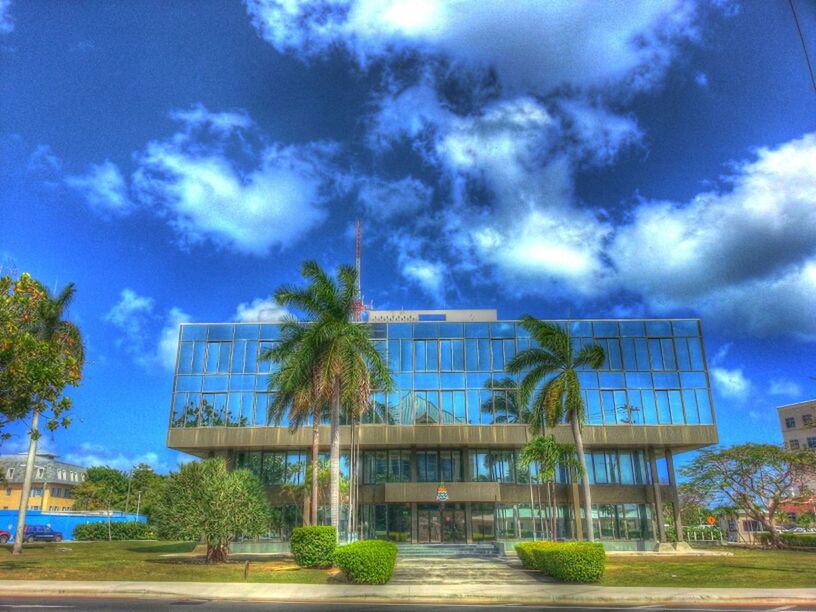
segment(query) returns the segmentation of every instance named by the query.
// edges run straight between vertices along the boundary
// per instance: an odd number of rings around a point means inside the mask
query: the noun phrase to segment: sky
[[[543,318],[693,316],[702,318],[721,443],[781,442],[775,406],[816,397],[816,115],[816,96],[788,2],[714,0],[511,2],[419,0],[174,0],[39,2],[0,0],[0,260],[6,272],[28,272],[54,289],[74,281],[78,290],[69,315],[82,329],[88,354],[82,385],[71,390],[73,425],[43,438],[44,447],[82,465],[108,464],[124,470],[141,461],[167,472],[187,457],[164,448],[178,326],[181,322],[273,319],[283,312],[270,296],[280,284],[298,282],[300,262],[311,258],[330,268],[354,261],[354,219],[362,221],[362,282],[365,299],[376,308],[496,308],[503,319],[529,313]],[[816,4],[794,1],[810,56],[816,56]],[[22,423],[0,451],[23,449]]]

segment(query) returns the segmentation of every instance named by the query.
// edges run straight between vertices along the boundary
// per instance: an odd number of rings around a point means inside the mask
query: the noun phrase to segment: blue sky
[[[722,442],[781,441],[774,406],[816,396],[816,315],[816,97],[787,2],[670,0],[658,2],[487,3],[432,0],[205,1],[73,2],[30,3],[0,0],[0,258],[8,270],[27,271],[53,287],[73,280],[79,290],[70,315],[83,328],[89,355],[82,387],[73,391],[75,424],[45,439],[46,447],[84,464],[147,461],[163,471],[174,467],[181,455],[164,449],[178,323],[279,316],[270,294],[280,283],[297,281],[299,262],[312,257],[331,267],[353,259],[353,219],[363,219],[363,288],[374,307],[496,307],[504,319],[530,313],[543,317],[700,316],[703,320]],[[816,10],[808,1],[795,4],[811,54],[816,53]],[[4,450],[22,447],[18,436]]]

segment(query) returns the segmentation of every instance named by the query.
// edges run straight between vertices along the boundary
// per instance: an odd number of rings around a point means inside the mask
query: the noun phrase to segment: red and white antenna
[[[358,218],[356,222],[355,259],[356,279],[356,294],[353,308],[355,321],[361,321],[364,308],[361,289],[361,223]]]

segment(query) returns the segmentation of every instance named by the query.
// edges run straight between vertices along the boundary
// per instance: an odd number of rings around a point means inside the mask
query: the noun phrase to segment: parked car
[[[8,531],[4,530],[0,530],[0,544],[4,544],[8,542],[11,538],[11,533]]]
[[[60,542],[63,538],[63,534],[50,528],[48,525],[26,525],[24,528],[23,542],[44,541],[49,541]]]

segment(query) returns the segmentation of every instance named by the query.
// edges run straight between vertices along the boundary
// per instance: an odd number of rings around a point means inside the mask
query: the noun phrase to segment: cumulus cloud
[[[11,0],[0,0],[0,34],[7,34],[14,30],[14,23],[10,13],[11,4]]]
[[[416,214],[429,206],[433,193],[432,188],[414,177],[408,176],[398,180],[391,181],[376,177],[359,177],[357,198],[367,216],[382,221]]]
[[[256,298],[250,302],[240,303],[237,307],[236,312],[233,317],[233,321],[244,322],[272,322],[279,321],[289,314],[289,311],[281,306],[273,298]]]
[[[109,160],[99,164],[91,165],[85,174],[68,176],[65,179],[66,185],[80,193],[91,208],[104,216],[123,216],[133,211],[134,205],[129,198],[127,184],[118,166]]]
[[[190,317],[179,308],[173,307],[164,315],[155,312],[155,299],[140,295],[134,291],[126,288],[121,292],[119,301],[106,313],[103,319],[118,329],[122,335],[115,342],[141,367],[150,370],[158,366],[170,371],[175,368],[180,324],[190,321]]]
[[[440,305],[444,303],[445,288],[446,266],[440,262],[436,261],[430,261],[420,258],[404,256],[400,258],[399,264],[402,275],[408,280],[422,289],[424,293],[433,299],[436,304]]]
[[[509,3],[490,3],[473,0],[452,3],[441,0],[246,0],[247,8],[259,33],[281,52],[292,52],[305,57],[323,54],[341,46],[364,67],[373,61],[411,53],[425,58],[442,57],[465,68],[477,70],[493,69],[507,88],[545,93],[564,85],[591,88],[623,82],[635,87],[647,87],[658,79],[675,54],[678,41],[696,36],[696,3],[689,0],[673,0],[659,3],[646,0],[628,2],[624,11],[617,3],[577,2],[554,3],[531,0]]]
[[[339,175],[331,162],[337,150],[334,144],[321,142],[299,145],[264,144],[255,142],[260,135],[247,132],[252,124],[248,116],[241,112],[212,113],[199,104],[191,110],[172,112],[171,116],[182,123],[182,129],[169,139],[152,141],[137,156],[138,167],[132,176],[135,190],[142,202],[153,206],[170,220],[184,244],[194,244],[209,241],[219,246],[246,254],[265,255],[274,247],[289,246],[326,218],[325,205],[332,194]]]
[[[788,379],[781,378],[771,380],[768,389],[769,394],[777,396],[782,396],[792,398],[796,398],[801,396],[802,392],[800,385],[793,381]]]
[[[742,368],[730,369],[719,367],[715,367],[710,370],[713,380],[713,388],[725,397],[737,399],[741,400],[746,398],[751,390],[751,384],[744,374]]]
[[[67,453],[63,458],[66,462],[86,467],[92,467],[107,466],[127,473],[138,464],[147,464],[160,473],[166,473],[170,471],[170,466],[159,458],[158,454],[154,452],[149,452],[141,454],[128,454],[113,450],[103,445],[96,443],[85,442],[71,452]]]
[[[791,332],[811,337],[816,335],[816,253],[816,134],[812,133],[774,148],[760,148],[755,160],[737,164],[726,189],[700,194],[687,203],[661,202],[641,202],[634,211],[630,222],[618,227],[607,252],[616,269],[615,280],[619,285],[642,295],[653,310],[658,312],[691,307],[722,324],[739,327],[757,335]]]

